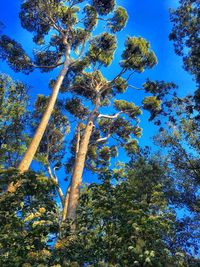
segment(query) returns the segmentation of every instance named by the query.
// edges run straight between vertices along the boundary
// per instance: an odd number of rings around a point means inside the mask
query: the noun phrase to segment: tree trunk
[[[43,136],[54,108],[60,88],[66,74],[67,73],[70,62],[69,57],[70,50],[69,46],[66,50],[65,59],[64,65],[59,75],[52,91],[52,94],[49,100],[48,106],[47,107],[43,115],[39,125],[33,138],[24,156],[19,165],[18,169],[20,173],[22,173],[28,170],[33,159],[39,146],[41,140]],[[8,192],[15,192],[16,190],[20,185],[19,181],[18,183],[15,184],[11,183],[8,187]]]
[[[85,163],[86,156],[88,149],[88,147],[93,128],[93,121],[89,121],[86,127],[83,138],[81,142],[78,154],[76,159],[71,182],[71,188],[69,196],[67,211],[67,218],[70,219],[75,220],[77,207],[78,206],[79,192],[80,186],[82,182],[82,176]]]
[[[96,119],[96,114],[100,105],[100,98],[98,95],[96,102],[95,108],[92,113],[90,117],[86,126],[82,140],[81,139],[79,150],[76,158],[72,176],[70,189],[70,193],[67,200],[67,196],[66,196],[64,209],[63,212],[63,222],[67,219],[71,219],[71,220],[75,221],[78,204],[80,189],[80,188],[82,181],[82,176],[85,164],[86,157],[90,140],[91,135],[93,130],[94,123],[95,117]]]

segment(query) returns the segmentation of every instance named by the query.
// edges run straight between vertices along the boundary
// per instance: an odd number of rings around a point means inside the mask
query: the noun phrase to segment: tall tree
[[[61,88],[63,92],[67,92],[69,97],[66,103],[66,108],[76,119],[77,123],[75,127],[77,131],[75,145],[74,161],[71,168],[72,176],[70,184],[70,194],[66,194],[65,203],[63,211],[63,221],[67,219],[75,220],[80,188],[83,172],[87,158],[89,168],[105,165],[109,158],[116,154],[116,146],[105,146],[106,142],[113,138],[116,145],[120,145],[129,151],[137,149],[137,139],[141,134],[138,116],[142,113],[141,109],[147,109],[155,116],[160,110],[161,101],[165,91],[159,94],[159,99],[155,94],[160,87],[155,87],[153,93],[145,89],[150,95],[143,99],[140,107],[131,102],[116,98],[116,94],[124,93],[129,86],[131,76],[135,73],[140,73],[151,68],[157,63],[157,59],[148,42],[140,37],[128,37],[125,42],[125,46],[120,63],[119,73],[110,80],[106,79],[103,74],[106,68],[112,63],[117,45],[116,32],[122,30],[127,20],[127,12],[121,7],[117,7],[115,1],[91,1],[91,4],[78,8],[77,5],[85,1],[23,1],[21,8],[20,16],[23,27],[34,33],[34,41],[39,45],[49,43],[44,49],[34,53],[34,62],[27,56],[21,46],[8,37],[3,35],[0,40],[1,57],[7,60],[11,66],[17,71],[23,70],[26,74],[39,66],[44,71],[48,71],[63,64],[63,68],[57,80],[52,80],[50,84],[52,88],[52,95],[33,139],[24,157],[19,166],[19,171],[25,171],[29,166],[38,147],[46,128],[54,107],[58,92]],[[107,31],[95,36],[90,35],[99,20],[107,27]],[[103,110],[109,105],[113,108],[112,114],[103,114]],[[55,32],[48,43],[45,37],[52,28]],[[15,191],[20,184],[11,184],[8,191]],[[100,162],[95,154],[99,154]],[[83,10],[83,16],[79,15]],[[64,61],[59,60],[64,57]],[[75,51],[72,55],[71,50]]]
[[[6,60],[15,71],[22,71],[27,74],[34,70],[34,68],[39,68],[46,72],[62,65],[62,69],[54,85],[50,99],[47,107],[31,143],[26,153],[19,166],[19,170],[22,172],[28,169],[36,152],[45,130],[52,112],[62,83],[69,68],[76,60],[79,61],[84,53],[84,49],[98,20],[98,16],[106,15],[114,10],[115,6],[115,2],[110,0],[107,4],[101,1],[92,1],[91,5],[87,5],[84,9],[84,13],[81,19],[77,16],[80,10],[76,5],[85,1],[74,1],[70,0],[66,1],[42,1],[38,0],[32,1],[26,1],[22,2],[20,16],[22,27],[23,27],[34,34],[33,41],[41,48],[36,52],[34,52],[34,60],[28,57],[20,44],[3,34],[0,39],[0,54],[2,59]],[[115,9],[113,18],[108,20],[109,27],[115,32],[122,29],[126,22],[127,16],[123,8]],[[82,47],[75,60],[71,58],[71,50],[77,51],[79,47]],[[47,42],[44,36],[47,36],[52,29],[54,33]],[[96,14],[98,9],[99,15]]]
[[[200,43],[199,37],[200,29],[199,30],[200,21],[199,14],[200,4],[198,0],[179,0],[179,7],[175,10],[171,10],[171,21],[173,25],[172,31],[169,38],[174,41],[175,52],[179,55],[183,57],[184,68],[192,74],[195,78],[198,83],[200,82],[200,77],[199,73],[200,65],[199,57]]]

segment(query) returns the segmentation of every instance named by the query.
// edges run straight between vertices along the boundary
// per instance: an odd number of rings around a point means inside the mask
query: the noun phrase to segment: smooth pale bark
[[[58,180],[55,174],[55,177],[52,173],[50,165],[47,167],[47,168],[50,178],[51,179],[55,182],[53,183],[56,183],[56,187],[58,194],[59,195],[62,206],[64,207],[64,202],[65,198],[61,188],[60,187],[58,183]]]
[[[40,122],[40,123],[32,140],[22,160],[19,165],[18,169],[20,173],[22,173],[28,170],[33,159],[39,146],[41,140],[43,136],[54,108],[60,88],[63,82],[65,76],[68,70],[68,69],[70,62],[69,53],[70,55],[70,49],[71,48],[67,47],[65,56],[65,60],[64,65],[59,75],[52,91],[52,94],[49,100],[49,102]],[[11,183],[8,187],[7,191],[10,192],[15,192],[18,187],[21,186],[19,182],[15,183]]]
[[[70,183],[67,190],[65,199],[63,209],[62,218],[62,222],[65,222],[66,221],[67,213],[68,206],[69,202],[69,198],[71,186],[71,183]],[[75,154],[75,158],[77,158],[80,146],[81,137],[80,128],[80,124],[78,125],[77,134],[76,149]]]
[[[79,198],[80,192],[80,187],[82,183],[82,176],[85,164],[86,157],[88,150],[89,144],[93,129],[94,123],[94,121],[97,116],[97,112],[100,105],[100,96],[98,96],[96,102],[95,108],[92,113],[89,119],[87,124],[81,141],[80,144],[79,150],[76,158],[71,181],[70,190],[70,194],[66,196],[65,205],[63,211],[63,221],[67,220],[66,219],[70,220],[75,221]]]

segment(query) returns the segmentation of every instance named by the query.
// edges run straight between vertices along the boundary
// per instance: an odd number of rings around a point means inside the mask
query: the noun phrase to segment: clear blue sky
[[[108,78],[115,74],[118,68],[118,61],[120,58],[126,36],[140,36],[146,38],[151,44],[152,48],[156,54],[158,59],[158,65],[152,70],[147,71],[142,74],[133,76],[131,83],[139,87],[142,85],[146,78],[169,81],[175,82],[179,87],[179,94],[182,95],[193,91],[195,86],[190,76],[182,68],[182,63],[181,58],[177,57],[174,52],[172,43],[167,39],[170,32],[171,25],[169,19],[169,8],[177,7],[178,1],[176,0],[155,0],[151,1],[147,0],[118,0],[117,3],[123,6],[127,9],[129,16],[129,20],[126,29],[118,34],[118,49],[115,55],[115,61],[109,71]],[[21,28],[18,14],[20,7],[20,0],[10,0],[4,1],[0,0],[0,19],[5,25],[4,33],[10,36],[23,44],[25,50],[31,54],[31,51],[34,46],[32,42],[32,34]],[[25,81],[28,84],[32,86],[30,93],[31,101],[34,101],[37,94],[42,93],[46,95],[50,93],[48,86],[49,78],[55,77],[55,73],[45,74],[41,74],[38,70],[28,76],[19,73],[15,73],[11,70],[9,68],[6,63],[0,63],[0,71],[3,72],[8,73],[12,78]],[[147,120],[146,114],[140,123],[143,128],[143,136],[140,142],[143,145],[150,144],[150,138],[156,131],[155,127]],[[125,95],[125,99],[132,99],[137,103],[142,97],[137,92],[133,92],[133,89],[129,89]]]

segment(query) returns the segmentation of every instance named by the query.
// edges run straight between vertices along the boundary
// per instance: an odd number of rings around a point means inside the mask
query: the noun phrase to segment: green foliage
[[[48,178],[33,172],[28,172],[20,175],[14,168],[9,170],[2,170],[0,173],[1,188],[11,181],[15,182],[20,181],[22,185],[15,194],[2,193],[0,197],[0,218],[1,222],[0,229],[0,250],[1,248],[0,264],[2,267],[7,266],[38,266],[41,264],[47,265],[51,257],[51,247],[49,242],[52,242],[57,233],[59,228],[58,221],[58,216],[56,204],[53,200],[55,188],[53,183]]]
[[[51,51],[47,50],[48,51],[38,51],[34,53],[35,64],[39,66],[43,66],[41,65],[47,66],[46,68],[42,68],[42,72],[48,72],[49,70],[48,66],[49,67],[58,63],[61,57],[62,56],[55,51]]]
[[[95,7],[97,11],[100,15],[104,15],[109,13],[113,11],[115,6],[115,0],[92,0],[92,3],[94,7]]]
[[[158,63],[155,54],[150,50],[150,46],[148,42],[144,39],[140,37],[139,38],[135,37],[128,37],[125,44],[125,49],[122,55],[122,60],[120,64],[123,68],[131,70],[138,72],[143,72],[145,68],[151,68]]]
[[[171,10],[171,22],[173,23],[173,27],[169,37],[174,43],[175,51],[178,55],[183,56],[183,60],[184,68],[192,74],[193,74],[198,84],[200,80],[199,71],[200,67],[199,54],[200,47],[199,36],[199,9],[200,5],[198,0],[180,0],[178,8],[175,10]]]
[[[115,100],[114,103],[115,108],[118,110],[125,112],[129,117],[133,119],[142,114],[142,110],[141,112],[140,107],[134,105],[134,103],[123,100]]]
[[[125,26],[128,19],[128,15],[126,10],[122,7],[118,7],[114,12],[114,16],[113,17],[108,24],[109,27],[113,33],[115,33],[123,29]]]
[[[125,149],[128,155],[132,155],[136,153],[137,151],[138,153],[138,141],[136,140],[132,140],[128,142],[127,142],[125,146]]]
[[[176,264],[176,266],[186,266],[185,253],[177,246],[172,246],[175,237],[174,226],[176,219],[172,211],[168,207],[168,193],[171,192],[171,181],[165,175],[165,166],[157,159],[146,159],[137,155],[125,168],[126,178],[118,176],[118,181],[115,186],[111,181],[114,177],[111,172],[107,172],[101,173],[101,184],[92,184],[84,190],[81,197],[77,220],[78,234],[76,239],[66,237],[58,241],[55,247],[55,253],[57,258],[69,260],[67,262],[77,262],[77,267],[87,262],[87,266],[134,266],[163,266],[166,264]]]
[[[73,115],[80,119],[85,120],[83,119],[87,118],[88,114],[89,114],[89,110],[85,107],[82,104],[80,98],[76,97],[75,97],[71,99],[68,99],[66,100],[65,109],[71,113]]]
[[[96,10],[94,6],[88,5],[87,4],[84,8],[85,15],[86,19],[85,18],[84,24],[86,31],[90,31],[94,29],[93,28],[97,25],[98,19],[98,15]]]
[[[172,90],[177,88],[177,87],[173,82],[157,81],[152,81],[148,79],[147,80],[143,85],[144,88],[147,93],[150,93],[158,97],[156,98],[161,99],[166,95]]]
[[[149,110],[150,112],[159,111],[161,108],[161,102],[157,97],[153,96],[148,96],[150,97],[145,97],[143,100],[143,108]]]
[[[33,72],[33,66],[31,65],[31,61],[29,57],[26,54],[21,45],[14,40],[9,37],[5,35],[1,35],[0,38],[0,59],[5,60],[9,63],[10,67],[14,69],[14,71],[18,72],[21,71],[25,73],[25,74],[29,74],[32,70]]]
[[[11,167],[16,167],[18,164],[20,159],[26,148],[27,135],[24,133],[27,128],[27,124],[29,117],[27,110],[28,103],[29,99],[27,93],[28,87],[20,82],[14,81],[8,76],[0,73],[0,152],[1,156],[0,163],[0,168]]]
[[[121,78],[123,77],[118,77],[114,82],[114,90],[115,88],[114,93],[116,89],[117,93],[125,93],[126,90],[128,86],[126,79]]]
[[[93,175],[97,172],[101,183],[88,185],[82,189],[78,214],[76,221],[76,232],[70,233],[70,224],[61,222],[61,216],[58,210],[55,190],[59,188],[57,179],[48,178],[42,173],[27,172],[20,175],[15,169],[4,169],[16,165],[28,139],[24,132],[27,122],[26,106],[27,98],[24,84],[12,82],[9,78],[2,76],[0,80],[1,124],[0,136],[3,140],[0,144],[0,151],[3,155],[1,176],[0,215],[1,222],[0,229],[0,266],[7,266],[155,266],[187,266],[186,262],[196,262],[192,258],[188,259],[190,253],[189,244],[196,249],[196,243],[191,239],[199,232],[192,227],[197,226],[199,197],[195,190],[199,183],[199,161],[196,155],[189,158],[184,149],[183,138],[191,148],[198,148],[198,137],[199,126],[196,113],[199,100],[198,91],[195,95],[196,105],[186,103],[187,111],[194,116],[181,118],[179,127],[172,125],[173,133],[171,137],[161,131],[159,142],[164,146],[173,146],[169,165],[159,160],[160,155],[150,158],[147,152],[142,154],[137,143],[143,131],[139,126],[139,117],[142,113],[142,108],[150,111],[151,119],[158,115],[164,114],[163,104],[172,109],[172,103],[163,100],[169,91],[177,87],[172,83],[147,80],[143,85],[143,89],[150,95],[143,99],[141,108],[132,102],[121,99],[116,100],[116,95],[124,93],[129,86],[129,79],[134,72],[140,73],[157,64],[157,60],[147,41],[140,37],[128,37],[126,41],[119,73],[109,81],[104,75],[113,61],[117,43],[115,34],[125,26],[128,16],[124,8],[115,6],[115,1],[94,0],[88,5],[75,6],[85,1],[79,0],[60,1],[54,0],[24,0],[21,5],[20,19],[23,27],[33,33],[33,40],[38,46],[33,58],[34,64],[19,44],[5,35],[0,37],[0,57],[7,61],[14,70],[29,73],[36,64],[45,72],[61,65],[64,58],[68,60],[69,68],[61,89],[68,94],[64,102],[57,102],[35,158],[49,172],[49,176],[53,175],[48,167],[60,168],[65,162],[66,172],[73,172],[75,159],[84,136],[87,123],[92,121],[93,129],[87,149],[86,161],[80,163]],[[35,131],[50,98],[39,95],[36,101],[31,120],[31,129]],[[118,168],[111,172],[109,168],[118,153],[119,148],[123,148],[132,160],[127,164],[118,164]],[[193,213],[195,219],[178,220],[173,209],[175,205],[183,206]],[[75,130],[68,150],[64,140],[69,131],[69,124],[66,114],[66,110],[73,117],[72,125]],[[94,35],[93,31],[100,19],[109,31]],[[22,184],[15,193],[6,193],[7,186],[11,182]],[[174,184],[175,175],[168,167],[173,166],[183,179]],[[101,114],[102,112],[112,110],[113,114]],[[169,122],[176,122],[172,113]],[[56,81],[52,80],[49,87],[54,87]],[[67,47],[71,49],[68,56],[65,55]],[[181,188],[181,192],[177,192],[176,188]],[[185,157],[179,158],[184,153]],[[4,163],[9,158],[9,163]],[[106,108],[110,105],[111,109]]]
[[[90,47],[88,53],[88,55],[90,62],[95,64],[97,62],[106,66],[110,65],[112,61],[114,56],[114,52],[117,47],[116,42],[116,38],[115,36],[108,33],[102,33],[102,34],[95,37],[90,41]]]

